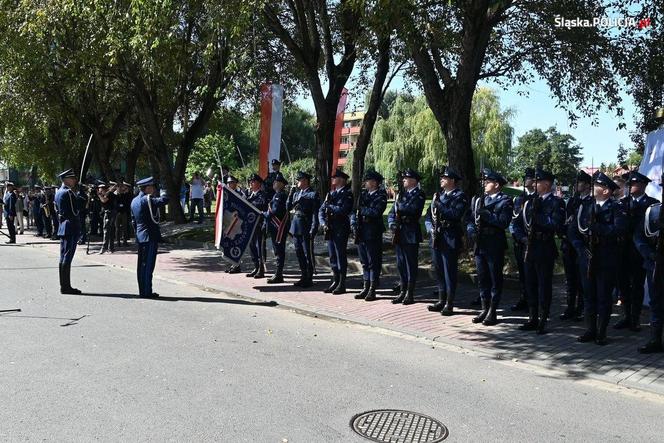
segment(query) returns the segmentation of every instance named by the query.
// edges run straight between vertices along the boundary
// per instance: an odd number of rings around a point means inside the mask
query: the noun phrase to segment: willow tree
[[[424,176],[423,185],[428,188],[434,187],[437,182],[436,173],[450,162],[448,146],[436,119],[424,96],[414,98],[408,95],[399,95],[389,111],[389,118],[377,121],[371,145],[371,157],[377,170],[393,179],[399,170],[409,167],[416,169]],[[503,171],[508,165],[513,130],[510,123],[513,113],[512,109],[502,109],[495,91],[488,88],[478,88],[471,109],[471,140],[477,156],[483,159],[486,165]]]

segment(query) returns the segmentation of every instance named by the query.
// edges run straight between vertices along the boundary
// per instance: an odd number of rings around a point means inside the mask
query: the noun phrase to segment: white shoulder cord
[[[646,237],[651,238],[657,236],[659,233],[659,229],[652,231],[650,229],[649,217],[650,213],[652,207],[657,206],[657,204],[653,204],[646,209],[644,220],[644,229]],[[660,211],[662,210],[661,205],[660,203]]]
[[[159,224],[160,220],[160,214],[158,210],[156,220],[152,210],[151,199],[149,195],[146,195],[148,205],[150,216],[152,220],[155,224]]]
[[[528,222],[526,212],[527,214],[527,206],[530,200],[526,200],[523,206],[522,212],[522,216],[526,230],[530,231],[532,223],[532,217],[531,219],[531,223]]]
[[[475,199],[474,212],[473,210],[474,214],[475,224],[478,225],[480,221],[480,217],[477,213],[479,207],[480,199],[481,197],[476,197]]]
[[[70,201],[70,203],[74,216],[78,216],[80,211],[76,211],[73,203],[72,197],[73,191],[70,189],[68,189],[68,194]]]
[[[582,202],[579,206],[577,213],[577,228],[580,233],[585,234],[589,231],[590,227],[589,226],[584,229],[581,225],[581,214],[583,209],[583,205]]]

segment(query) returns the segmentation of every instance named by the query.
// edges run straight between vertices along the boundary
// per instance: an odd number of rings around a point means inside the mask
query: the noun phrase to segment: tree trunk
[[[476,179],[474,159],[471,140],[470,122],[472,98],[468,99],[457,93],[452,93],[450,96],[450,106],[445,115],[446,119],[442,121],[436,116],[441,128],[446,141],[447,150],[449,165],[457,171],[464,178],[461,183],[461,187],[468,196],[474,195],[478,190],[478,183]]]
[[[142,153],[144,143],[142,137],[138,136],[134,142],[133,148],[127,153],[126,158],[126,176],[125,180],[132,185],[136,180],[136,166],[141,153]]]
[[[354,207],[357,207],[362,186],[362,177],[364,173],[365,165],[365,159],[372,132],[383,100],[384,87],[389,69],[390,55],[390,40],[389,37],[379,42],[379,55],[374,82],[372,88],[368,106],[365,112],[363,121],[353,154],[352,175],[352,190],[354,198]]]
[[[329,106],[326,113],[327,115],[318,121],[315,134],[316,138],[316,167],[315,176],[317,179],[321,199],[325,197],[330,189],[330,180],[332,164],[332,156],[334,140],[334,132],[336,120],[336,104],[334,111],[329,113]]]

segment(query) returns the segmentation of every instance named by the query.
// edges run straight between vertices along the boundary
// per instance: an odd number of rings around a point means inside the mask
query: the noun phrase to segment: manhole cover
[[[351,421],[351,428],[359,435],[375,442],[390,443],[433,443],[440,442],[448,437],[449,431],[443,424],[435,419],[425,415],[413,412],[400,410],[374,410],[355,415]]]

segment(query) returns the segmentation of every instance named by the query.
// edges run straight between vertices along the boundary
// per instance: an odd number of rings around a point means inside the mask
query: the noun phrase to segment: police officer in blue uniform
[[[581,321],[583,318],[584,304],[583,299],[583,288],[577,254],[576,250],[569,240],[567,234],[569,230],[569,226],[575,224],[574,220],[580,205],[586,200],[592,200],[591,189],[592,177],[584,171],[578,171],[575,181],[575,189],[573,194],[568,200],[565,207],[566,217],[565,226],[560,234],[560,245],[565,276],[566,294],[567,305],[565,311],[558,317],[562,320],[568,320]]]
[[[14,192],[15,187],[13,182],[7,181],[5,184],[5,193],[3,197],[3,211],[9,235],[10,240],[5,243],[10,244],[16,244],[16,231],[14,222],[16,215],[16,208],[17,196]]]
[[[545,334],[552,300],[552,293],[554,262],[558,254],[556,243],[556,235],[564,228],[565,216],[564,202],[559,198],[553,195],[552,188],[555,177],[549,172],[538,168],[535,174],[536,190],[534,196],[528,199],[521,208],[517,217],[512,220],[511,231],[523,249],[524,267],[527,288],[529,312],[529,320],[518,328],[525,331],[536,330],[538,334]]]
[[[155,298],[159,295],[152,291],[152,280],[157,256],[158,242],[161,237],[159,224],[160,218],[159,208],[164,206],[170,201],[164,190],[159,197],[154,196],[157,189],[154,177],[148,177],[135,182],[140,191],[131,203],[132,224],[136,235],[136,241],[138,245],[138,254],[137,277],[139,289],[139,298]]]
[[[347,255],[348,240],[350,233],[350,217],[353,207],[353,194],[347,183],[349,176],[338,168],[332,176],[332,188],[320,208],[318,215],[320,225],[324,231],[328,246],[330,265],[333,275],[330,286],[323,292],[337,294],[342,294],[346,293]]]
[[[314,245],[313,241],[318,229],[318,210],[320,206],[320,199],[318,193],[310,187],[311,175],[303,171],[299,171],[296,178],[297,182],[297,187],[292,187],[288,199],[287,207],[288,211],[293,211],[293,215],[289,233],[293,236],[295,249],[298,260],[301,273],[301,278],[293,285],[304,288],[313,286],[313,275],[315,266],[314,261]]]
[[[55,195],[55,205],[57,208],[57,215],[53,214],[53,216],[58,218],[58,228],[57,235],[60,239],[60,260],[59,264],[60,274],[60,286],[62,294],[80,294],[81,291],[72,287],[70,277],[72,261],[76,250],[81,228],[79,215],[84,206],[86,201],[82,190],[75,191],[78,180],[76,175],[71,168],[59,174],[62,184]]]
[[[384,178],[378,172],[369,171],[364,175],[365,187],[360,196],[357,209],[351,216],[351,224],[358,250],[363,272],[363,289],[354,298],[369,301],[376,301],[376,292],[378,288],[382,265],[382,251],[383,243],[382,238],[385,228],[383,217],[387,204],[387,194],[385,189],[379,187]]]
[[[422,234],[419,223],[425,204],[425,193],[420,189],[419,184],[421,177],[417,172],[409,168],[402,173],[403,191],[398,194],[388,216],[388,225],[393,234],[393,239],[400,278],[400,293],[391,303],[396,304],[401,303],[405,305],[414,304],[414,292],[418,275],[418,262],[419,244],[422,240]]]
[[[526,285],[524,265],[524,250],[523,245],[516,237],[512,227],[514,221],[520,216],[522,208],[529,199],[531,199],[535,192],[535,170],[529,167],[524,170],[523,185],[524,189],[521,193],[513,199],[513,219],[509,229],[513,240],[513,248],[518,274],[520,285],[520,297],[517,303],[509,308],[514,312],[528,310],[528,298],[526,289]]]
[[[273,252],[276,258],[276,269],[272,277],[267,280],[267,284],[272,284],[283,283],[283,271],[285,260],[285,255],[286,241],[289,228],[289,214],[287,207],[288,194],[284,190],[288,182],[281,173],[276,173],[272,186],[273,190],[273,195],[264,214],[265,221],[267,224],[267,229],[270,235],[273,247]]]
[[[643,265],[643,259],[633,240],[637,230],[642,229],[645,213],[647,208],[658,202],[658,200],[645,194],[645,189],[650,179],[635,170],[623,175],[630,194],[622,198],[619,202],[627,217],[627,232],[625,236],[626,240],[625,244],[626,248],[621,254],[625,259],[618,276],[618,281],[622,298],[623,318],[614,325],[614,329],[621,329],[628,328],[632,331],[636,332],[640,331],[640,318],[644,296],[644,284],[646,277],[646,270]]]
[[[41,211],[42,211],[41,204],[42,187],[39,185],[34,185],[34,193],[32,199],[32,207],[34,223],[37,230],[35,236],[42,237],[44,230],[44,226]]]
[[[457,285],[458,263],[459,252],[461,251],[463,238],[463,223],[469,204],[464,193],[458,188],[458,184],[462,177],[450,167],[446,167],[440,175],[440,191],[435,193],[425,217],[425,226],[430,238],[431,255],[438,287],[438,302],[428,307],[429,311],[440,312],[445,316],[452,316]]]
[[[489,326],[497,324],[497,310],[502,296],[503,284],[503,269],[507,244],[505,231],[511,222],[513,211],[512,199],[502,192],[502,188],[508,181],[499,173],[486,169],[483,172],[484,189],[482,196],[473,197],[466,228],[469,240],[475,244],[474,250],[482,309],[481,313],[472,319],[473,323],[480,323]]]
[[[265,276],[265,258],[263,255],[263,235],[262,224],[261,222],[255,230],[254,234],[249,244],[249,248],[252,260],[254,265],[254,269],[246,275],[247,277],[262,278]],[[257,174],[253,174],[248,178],[249,188],[246,192],[245,199],[263,213],[266,211],[268,202],[266,193],[263,189],[263,179]]]
[[[619,203],[612,198],[612,194],[619,187],[603,173],[595,173],[593,181],[593,199],[584,200],[578,209],[575,218],[568,228],[568,237],[577,252],[581,278],[584,289],[585,305],[584,319],[586,324],[586,331],[576,339],[580,342],[595,342],[601,346],[607,343],[606,332],[610,317],[612,304],[612,296],[616,283],[616,277],[618,270],[618,252],[619,237],[624,235],[627,229],[627,220]]]
[[[272,171],[268,173],[268,174],[264,181],[263,185],[263,189],[269,202],[274,194],[273,184],[280,172],[281,161],[275,158],[271,160],[271,165]]]
[[[661,256],[664,250],[658,250],[659,237],[664,229],[664,220],[661,213],[661,203],[657,202],[647,207],[644,216],[635,230],[633,240],[637,249],[642,257],[642,265],[646,272],[646,277],[650,306],[650,340],[643,346],[638,348],[638,352],[644,354],[659,353],[664,352],[662,337],[664,322],[664,281],[663,274],[664,270],[661,265],[656,265],[657,261],[664,263]],[[664,183],[664,175],[661,182]]]

